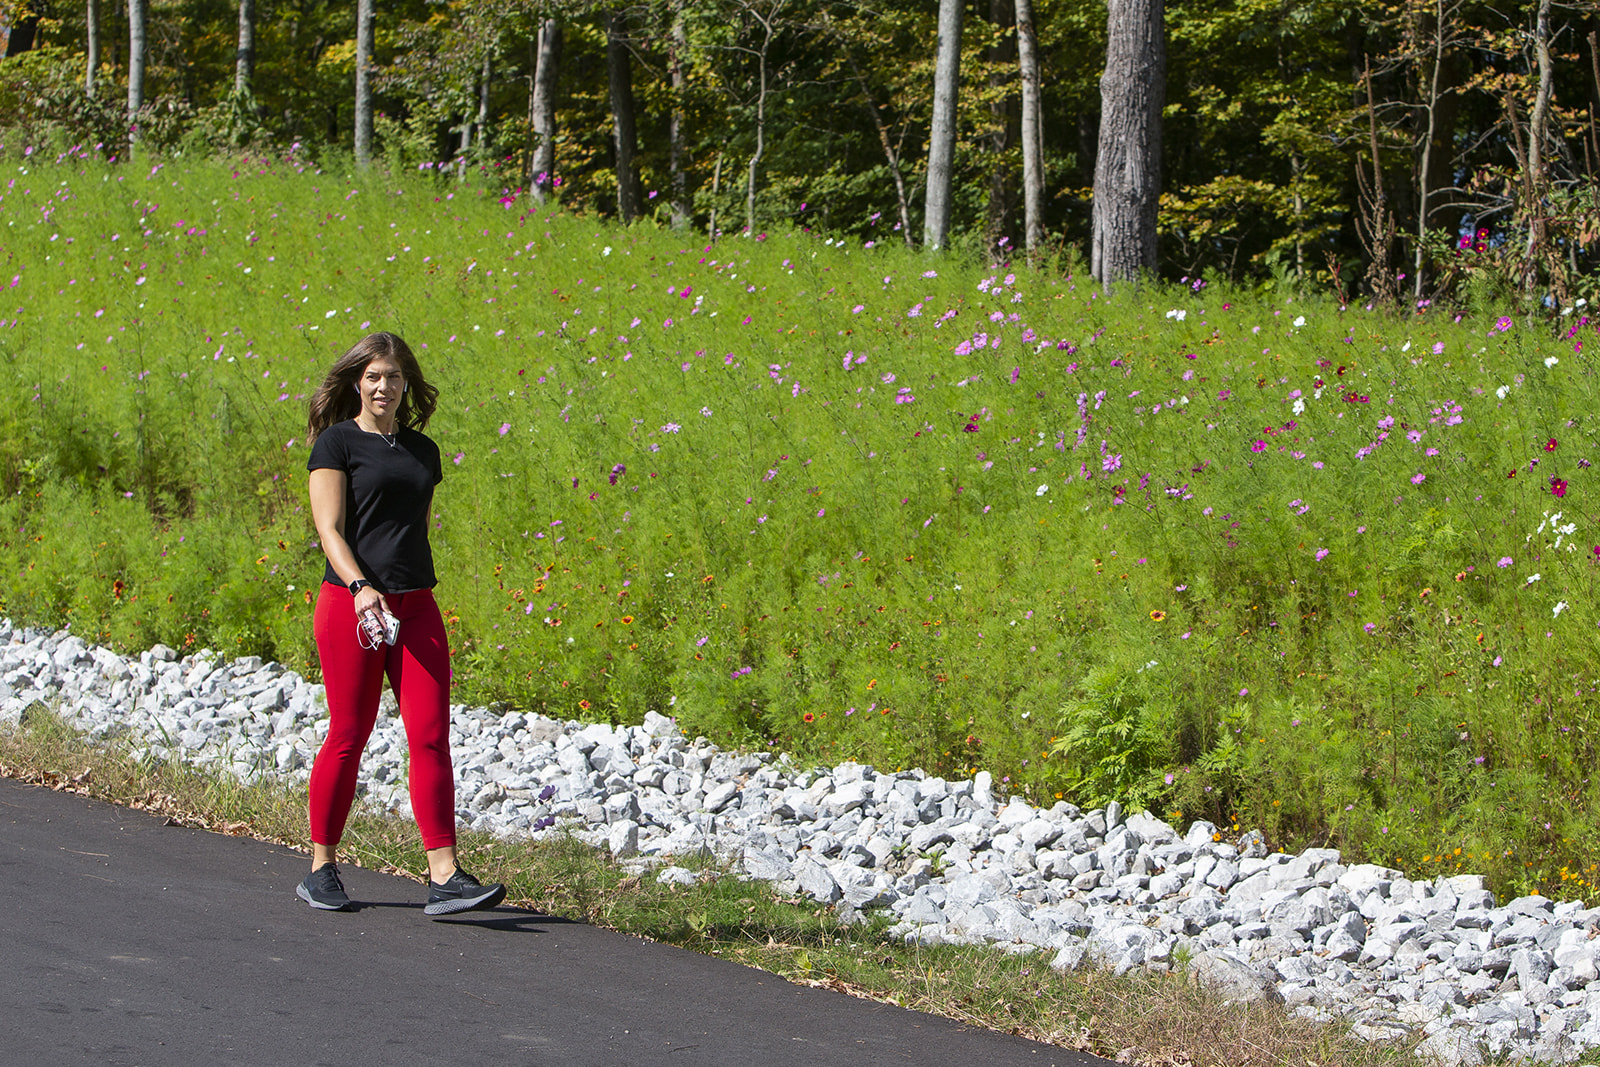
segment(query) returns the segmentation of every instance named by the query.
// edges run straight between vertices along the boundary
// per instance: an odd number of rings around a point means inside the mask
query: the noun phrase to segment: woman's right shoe
[[[296,895],[316,909],[334,911],[345,911],[351,909],[352,903],[345,890],[334,863],[329,862],[314,870],[297,886]]]

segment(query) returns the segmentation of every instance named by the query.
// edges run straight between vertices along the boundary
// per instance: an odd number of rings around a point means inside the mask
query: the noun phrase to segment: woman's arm
[[[323,468],[310,471],[309,490],[311,510],[321,546],[334,572],[346,585],[365,577],[344,535],[347,473],[339,469]],[[357,616],[373,610],[388,611],[386,602],[380,592],[368,584],[354,597]]]

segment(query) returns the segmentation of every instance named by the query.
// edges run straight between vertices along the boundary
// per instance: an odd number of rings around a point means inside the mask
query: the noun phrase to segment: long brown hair
[[[379,357],[388,357],[399,366],[407,386],[396,415],[397,425],[423,429],[437,407],[438,389],[426,382],[416,358],[404,340],[394,333],[380,332],[368,336],[357,342],[336,361],[310,401],[308,424],[308,445],[333,424],[356,417],[362,408],[357,384],[368,364]]]

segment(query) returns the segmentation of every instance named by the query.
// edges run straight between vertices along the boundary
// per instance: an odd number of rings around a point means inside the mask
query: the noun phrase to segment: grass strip
[[[1048,953],[1012,955],[986,947],[920,947],[887,937],[883,918],[848,926],[830,909],[776,893],[771,885],[732,877],[710,856],[678,861],[702,873],[695,886],[667,886],[633,872],[602,851],[566,835],[534,842],[463,829],[458,843],[465,864],[487,879],[506,883],[509,903],[751,965],[795,982],[943,1016],[964,1023],[1143,1065],[1341,1064],[1356,1067],[1417,1064],[1409,1044],[1370,1044],[1351,1037],[1340,1025],[1313,1025],[1272,1004],[1222,1005],[1183,974],[1136,971],[1120,976],[1092,965],[1064,975],[1050,967]],[[137,758],[122,743],[91,741],[37,704],[18,727],[0,730],[0,775],[165,816],[170,823],[303,848],[308,834],[303,786],[272,779],[246,784],[215,768]],[[341,847],[344,862],[422,880],[425,865],[414,827],[407,819],[356,806]]]

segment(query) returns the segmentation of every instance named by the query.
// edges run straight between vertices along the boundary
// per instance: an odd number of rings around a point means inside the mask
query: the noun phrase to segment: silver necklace
[[[392,450],[397,448],[397,431],[392,434],[386,434],[380,429],[375,427],[371,432],[375,433],[386,442]]]

